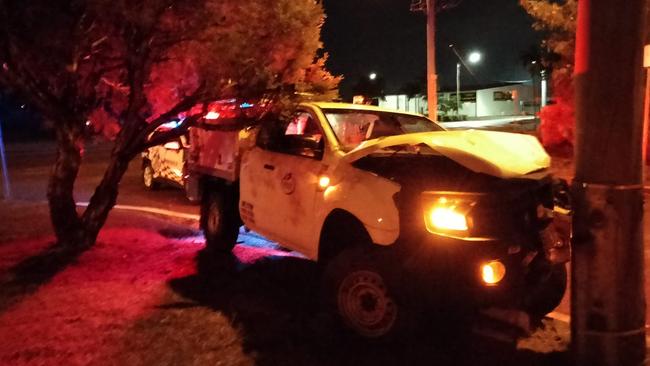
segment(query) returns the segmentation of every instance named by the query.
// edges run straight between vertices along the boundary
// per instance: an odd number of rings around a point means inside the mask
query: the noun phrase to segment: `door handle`
[[[263,168],[264,166],[264,170],[265,169],[273,171],[276,168],[272,165],[268,164],[264,164]]]

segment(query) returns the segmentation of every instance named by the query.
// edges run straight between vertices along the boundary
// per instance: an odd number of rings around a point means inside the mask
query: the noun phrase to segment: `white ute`
[[[239,226],[243,225],[326,266],[323,285],[335,310],[350,329],[365,337],[382,338],[396,333],[414,319],[413,312],[427,311],[427,307],[412,304],[435,304],[436,308],[462,303],[483,307],[516,307],[538,318],[553,310],[565,292],[569,241],[555,229],[553,183],[548,171],[551,160],[534,136],[484,131],[449,131],[421,116],[367,106],[335,103],[302,103],[292,118],[238,131],[213,127],[228,121],[208,120],[190,130],[192,142],[187,169],[202,200],[201,221],[209,251],[229,252],[235,244]]]

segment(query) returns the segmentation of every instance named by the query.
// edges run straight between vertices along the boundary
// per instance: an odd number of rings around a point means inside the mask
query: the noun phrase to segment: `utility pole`
[[[643,50],[643,66],[646,70],[645,83],[645,98],[643,104],[643,143],[641,153],[641,158],[643,162],[643,176],[645,177],[646,172],[645,168],[648,163],[648,124],[650,124],[650,44],[646,44]],[[650,42],[650,36],[646,37],[646,42]],[[650,15],[649,11],[647,15]]]
[[[437,81],[436,62],[435,47],[436,43],[435,36],[435,26],[436,6],[439,5],[441,9],[445,9],[452,8],[458,5],[462,0],[411,0],[410,10],[413,12],[425,12],[427,20],[427,82],[427,99],[430,119],[437,122]],[[438,5],[436,1],[441,1]]]
[[[435,122],[437,122],[437,75],[436,69],[435,44],[435,15],[436,11],[435,4],[435,0],[427,0],[426,5],[427,27],[427,95],[429,114],[429,118]]]
[[[622,366],[643,364],[645,357],[645,322],[642,165],[643,99],[644,75],[642,65],[642,52],[644,43],[647,0],[612,1],[608,0],[579,0],[575,71],[576,91],[576,172],[572,188],[574,203],[571,312],[572,348],[575,364],[594,366],[601,365]]]

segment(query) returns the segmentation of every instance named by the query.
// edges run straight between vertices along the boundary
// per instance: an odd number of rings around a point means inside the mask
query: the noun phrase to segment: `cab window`
[[[271,151],[300,156],[317,159],[322,159],[324,144],[323,133],[315,118],[309,112],[297,112],[294,116],[284,123],[275,121],[262,125],[261,129],[258,136],[257,145],[262,148]]]

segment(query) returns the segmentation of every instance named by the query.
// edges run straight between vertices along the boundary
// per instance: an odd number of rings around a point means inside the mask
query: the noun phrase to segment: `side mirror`
[[[292,154],[318,159],[322,158],[324,146],[324,142],[321,135],[286,135],[283,139],[288,152]]]
[[[177,141],[171,141],[166,143],[162,146],[166,149],[173,150],[180,150],[181,148],[181,146],[179,142]]]

